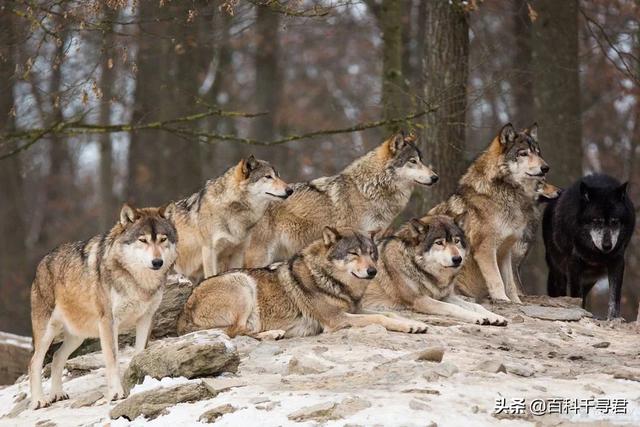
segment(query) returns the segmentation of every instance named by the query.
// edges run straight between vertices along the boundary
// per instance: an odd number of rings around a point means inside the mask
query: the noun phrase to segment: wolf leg
[[[214,247],[212,242],[210,246],[206,246],[206,245],[202,247],[202,259],[203,265],[204,279],[208,278],[217,274],[217,261]]]
[[[34,353],[31,359],[29,367],[29,375],[31,395],[30,409],[37,409],[49,406],[50,402],[45,399],[42,387],[42,369],[45,355],[57,332],[53,326],[50,318],[46,323],[38,325],[34,325],[34,332],[39,327],[43,327],[45,331],[40,331],[40,333],[34,333]]]
[[[511,250],[509,248],[500,261],[500,269],[501,275],[503,279],[507,296],[512,302],[520,304],[523,302],[519,298],[517,285],[516,285],[513,271],[513,267]]]
[[[125,394],[120,381],[117,362],[117,353],[118,349],[117,336],[117,326],[113,320],[109,312],[109,315],[101,317],[99,324],[99,332],[101,348],[105,359],[107,385],[108,389],[106,397],[109,401],[123,399]]]
[[[286,331],[284,330],[267,330],[269,331],[264,331],[256,334],[254,335],[256,339],[263,340],[279,340],[285,337]]]
[[[502,326],[506,326],[508,322],[507,319],[488,310],[486,308],[479,304],[466,301],[456,295],[450,295],[444,299],[444,301],[466,309],[480,314],[484,317],[488,317],[491,325]]]
[[[54,402],[70,398],[67,394],[63,392],[62,381],[63,368],[69,356],[81,345],[84,340],[84,338],[65,332],[63,344],[54,354],[51,367],[51,382],[50,401]]]
[[[492,245],[488,243],[479,246],[478,250],[475,255],[475,260],[479,267],[488,289],[489,294],[492,300],[508,302],[510,301],[505,292],[505,286],[502,280],[498,266],[496,248]]]
[[[468,310],[465,308],[447,302],[441,301],[425,296],[414,301],[413,307],[414,310],[424,314],[449,316],[462,321],[482,325],[487,325],[491,323],[487,316]]]
[[[141,353],[145,348],[147,344],[151,330],[153,317],[162,299],[162,293],[160,293],[159,297],[156,297],[158,302],[154,302],[138,320],[136,324],[136,334],[134,355]],[[116,343],[117,341],[117,335],[116,337]]]
[[[608,270],[609,292],[608,315],[608,320],[614,319],[620,316],[621,289],[623,282],[624,271],[625,265],[624,258],[620,257],[613,265],[609,266]]]
[[[347,327],[363,327],[372,324],[380,324],[388,330],[409,333],[425,333],[427,330],[427,325],[423,323],[404,318],[392,318],[383,314],[361,314],[343,313],[339,318],[330,322],[328,330],[335,330]]]

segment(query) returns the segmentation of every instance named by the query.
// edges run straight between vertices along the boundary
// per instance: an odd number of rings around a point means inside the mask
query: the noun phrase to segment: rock
[[[452,363],[448,362],[444,362],[438,365],[437,365],[434,371],[437,375],[448,378],[450,377],[459,371],[458,367]]]
[[[505,373],[507,372],[506,368],[502,362],[498,360],[490,359],[485,361],[484,361],[477,365],[476,369],[480,371],[492,373],[498,373],[500,372]]]
[[[619,368],[614,370],[612,374],[615,379],[623,379],[633,381],[640,382],[640,371],[634,371],[627,369],[623,368]]]
[[[556,307],[548,307],[531,305],[527,305],[519,308],[526,315],[530,317],[546,320],[573,321],[577,321],[585,317],[592,317],[591,313],[581,308],[575,307],[568,308]]]
[[[610,346],[610,342],[604,341],[603,342],[599,342],[593,345],[594,348],[607,348]]]
[[[256,357],[267,356],[275,356],[283,353],[283,349],[279,345],[264,341],[257,346],[251,351],[251,355]]]
[[[134,385],[143,381],[144,377],[148,375],[156,379],[161,379],[165,377],[180,377],[193,378],[214,376],[224,372],[236,372],[239,364],[239,357],[235,347],[226,335],[216,330],[206,330],[194,332],[177,338],[169,338],[154,342],[146,349],[139,354],[133,357],[124,375],[124,386],[128,392]]]
[[[510,320],[511,323],[514,324],[520,323],[524,323],[524,318],[520,315],[515,315],[517,316],[513,316]]]
[[[26,399],[20,401],[12,408],[10,412],[3,416],[2,418],[14,418],[21,414],[23,412],[28,409],[29,404],[30,400]]]
[[[417,361],[427,361],[440,363],[442,361],[445,351],[444,347],[431,347],[417,353],[415,359]]]
[[[596,395],[603,395],[605,392],[600,388],[594,385],[589,384],[584,386],[585,389],[592,392]]]
[[[16,379],[27,372],[29,362],[31,355],[31,340],[30,338],[3,332],[0,332],[0,385],[6,385],[13,384]]]
[[[76,408],[84,407],[93,405],[96,402],[103,397],[102,393],[96,390],[85,394],[78,399],[73,402],[70,407],[75,409]]]
[[[332,402],[327,402],[302,408],[288,415],[289,420],[301,422],[304,421],[313,420],[321,422],[345,418],[371,406],[369,401],[359,398],[348,398],[338,403]]]
[[[409,402],[409,405],[410,409],[417,410],[421,410],[426,411],[430,409],[429,405],[425,403],[415,399],[414,399]]]
[[[35,423],[35,426],[40,427],[56,427],[57,425],[56,423],[48,419],[43,419],[45,420],[40,420]]]
[[[20,392],[14,397],[14,401],[12,402],[17,403],[22,401],[27,398],[27,393],[25,392]]]
[[[150,390],[132,395],[112,408],[109,416],[113,419],[123,417],[131,421],[141,415],[150,419],[152,419],[164,413],[166,409],[179,403],[188,402],[192,402],[209,399],[215,396],[204,383],[201,381],[196,383],[190,383],[182,384],[169,388],[160,387]]]
[[[319,374],[328,371],[333,367],[317,358],[308,356],[303,356],[301,357],[292,357],[289,362],[288,367],[288,374],[306,375],[311,374]]]
[[[231,413],[236,411],[235,407],[229,404],[225,404],[214,408],[207,411],[201,414],[198,420],[199,422],[208,423],[213,423],[224,414]]]
[[[322,403],[302,408],[289,414],[288,417],[289,420],[300,422],[311,420],[327,420],[332,419],[332,410],[336,407],[337,403],[331,402]]]
[[[203,378],[202,380],[205,385],[209,388],[211,392],[217,395],[219,393],[224,392],[236,387],[243,387],[247,385],[247,381],[241,378],[228,378],[218,377],[216,378]]]
[[[506,371],[514,375],[525,377],[530,377],[534,375],[535,371],[530,367],[525,365],[513,364],[508,364],[506,367]]]

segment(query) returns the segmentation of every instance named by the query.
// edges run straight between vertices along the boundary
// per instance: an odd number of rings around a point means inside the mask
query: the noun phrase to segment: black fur
[[[621,293],[624,269],[624,254],[632,235],[635,224],[635,213],[633,205],[626,192],[626,185],[607,175],[596,174],[583,177],[562,193],[558,199],[550,201],[544,212],[543,223],[543,233],[546,250],[546,259],[549,267],[548,290],[550,296],[565,296],[568,291],[570,296],[582,298],[584,308],[587,295],[598,279],[608,276],[609,284],[609,297],[608,318],[619,317]],[[609,229],[619,223],[619,235],[615,245],[608,253],[595,247],[590,235],[590,229],[604,225]]]

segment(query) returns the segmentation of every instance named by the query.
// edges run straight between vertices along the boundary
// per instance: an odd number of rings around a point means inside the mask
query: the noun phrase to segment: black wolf
[[[598,279],[607,277],[609,282],[609,294],[608,319],[619,317],[620,311],[621,290],[624,271],[624,255],[635,226],[635,213],[633,205],[627,194],[628,183],[622,184],[612,177],[601,174],[594,174],[582,178],[561,194],[559,198],[549,202],[543,217],[543,234],[546,251],[546,258],[549,269],[548,290],[550,296],[567,296],[567,289],[571,297],[581,297],[584,309],[587,295]]]

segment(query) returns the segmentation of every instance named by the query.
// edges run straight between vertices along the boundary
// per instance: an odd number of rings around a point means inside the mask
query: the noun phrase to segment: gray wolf
[[[363,307],[371,309],[410,309],[424,314],[445,315],[467,322],[484,325],[507,325],[506,319],[485,309],[481,305],[465,301],[454,293],[454,278],[464,263],[468,251],[463,231],[449,216],[435,215],[412,220],[392,236],[381,239],[378,243],[379,258],[378,273],[367,288],[363,301]]]
[[[241,334],[274,339],[314,335],[347,327],[380,324],[389,330],[411,333],[421,333],[426,331],[426,325],[391,313],[369,312],[360,308],[360,301],[370,281],[377,274],[376,261],[378,257],[377,248],[371,238],[352,229],[336,229],[325,226],[321,239],[313,242],[286,262],[256,269],[235,270],[204,280],[194,291],[186,303],[178,322],[178,330],[181,334],[201,329],[224,328],[230,336]]]
[[[533,203],[526,203],[526,197],[523,209],[528,210],[525,214],[528,219],[528,221],[521,239],[514,244],[512,252],[512,257],[514,277],[520,294],[524,294],[524,287],[520,275],[520,269],[530,250],[536,239],[537,231],[542,219],[543,210],[548,201],[558,198],[562,190],[558,187],[543,180],[538,181],[532,180],[529,184],[525,183],[525,194],[530,196],[533,199]]]
[[[189,277],[196,282],[203,277],[209,277],[233,268],[242,266],[244,246],[249,231],[263,215],[269,202],[289,197],[293,191],[281,178],[273,166],[266,162],[250,156],[230,168],[221,176],[216,179],[208,181],[200,191],[176,203],[176,212],[174,220],[180,238],[178,246],[178,259],[175,266],[177,272]]]
[[[488,294],[492,300],[521,303],[515,282],[512,264],[512,250],[515,243],[521,239],[529,219],[524,205],[534,202],[523,186],[533,180],[541,180],[550,169],[542,157],[537,138],[537,128],[536,124],[517,133],[511,124],[506,124],[486,150],[473,162],[460,180],[457,192],[448,199],[432,209],[428,214],[443,214],[453,217],[463,229],[471,250],[471,255],[456,277],[456,289],[464,295],[480,299]]]
[[[67,358],[88,337],[99,337],[105,362],[108,389],[107,400],[123,399],[124,395],[118,372],[117,332],[135,327],[136,332],[135,353],[142,351],[146,345],[154,313],[160,304],[167,275],[176,259],[177,232],[171,220],[174,207],[135,209],[125,204],[121,209],[120,220],[108,233],[96,236],[86,241],[63,244],[44,257],[38,266],[31,290],[31,314],[34,350],[29,369],[31,396],[30,407],[36,409],[47,406],[52,402],[69,398],[62,390],[62,373]],[[53,339],[59,334],[63,334],[63,344],[54,354],[52,362],[50,400],[44,398],[41,376],[44,357]]]
[[[557,200],[550,202],[545,210],[543,218],[543,234],[546,251],[546,258],[549,269],[548,282],[548,291],[550,296],[559,296],[568,295],[582,298],[582,304],[584,309],[588,294],[598,279],[606,277],[609,283],[608,319],[620,317],[620,303],[625,263],[624,254],[633,233],[635,225],[635,212],[634,207],[627,193],[628,183],[622,183],[611,177],[600,173],[583,177],[566,190]]]
[[[420,151],[415,144],[416,135],[406,135],[401,132],[386,140],[382,145],[353,162],[337,175],[315,179],[309,182],[296,184],[294,194],[284,202],[271,205],[252,231],[245,256],[245,267],[260,267],[275,261],[287,259],[313,241],[320,238],[324,226],[343,227],[352,227],[365,233],[387,228],[393,219],[404,209],[416,184],[431,185],[439,179],[432,169],[424,164]]]

